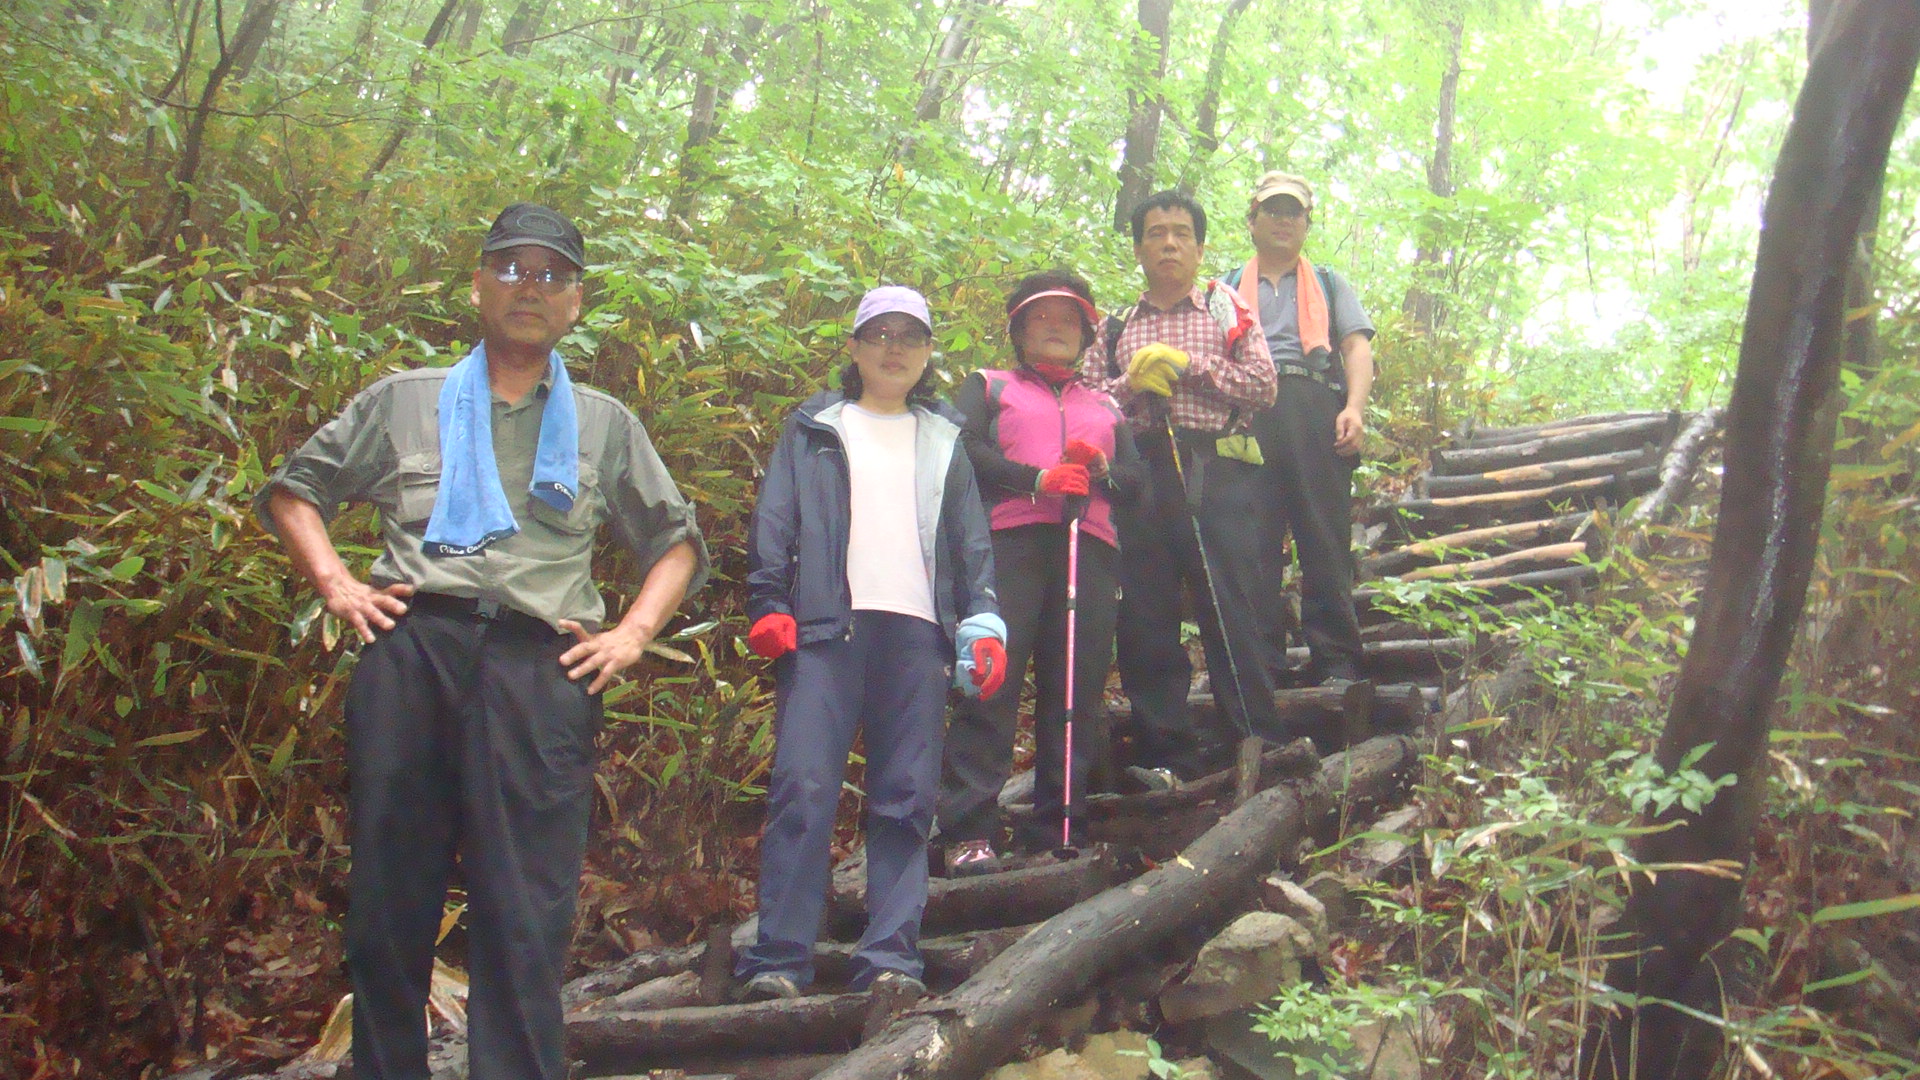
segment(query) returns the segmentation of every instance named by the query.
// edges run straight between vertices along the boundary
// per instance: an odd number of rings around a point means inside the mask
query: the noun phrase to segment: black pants
[[[1274,584],[1263,579],[1260,555],[1264,536],[1259,513],[1263,484],[1260,467],[1214,456],[1210,440],[1182,444],[1188,487],[1184,492],[1164,435],[1149,432],[1139,439],[1148,470],[1147,489],[1137,504],[1119,509],[1122,589],[1117,636],[1117,664],[1131,705],[1135,764],[1169,768],[1186,779],[1202,772],[1202,745],[1238,737],[1243,719],[1255,734],[1285,739],[1274,704],[1273,685],[1262,656],[1258,599]],[[1220,731],[1196,732],[1187,704],[1192,668],[1180,638],[1183,584],[1199,624],[1213,693],[1222,706]],[[1211,597],[1194,531],[1197,517],[1214,586]]]
[[[346,701],[352,838],[347,958],[354,996],[354,1074],[381,1080],[427,1080],[425,1016],[437,932],[456,855],[469,898],[469,1053],[472,1080],[561,1080],[566,1074],[560,992],[586,838],[602,702],[566,677],[557,659],[572,641],[524,615],[495,620],[443,612],[430,598],[419,598],[393,631],[362,650]]]
[[[1034,850],[1059,843],[1065,751],[1066,598],[1068,538],[1065,526],[1036,524],[992,532],[997,593],[1007,627],[1008,678],[1002,690],[991,700],[965,699],[954,709],[949,722],[938,819],[942,835],[952,840],[986,839],[998,844],[1001,822],[997,797],[1010,772],[1024,675],[1031,658],[1035,681],[1034,722],[1036,746],[1034,816],[1029,827],[1014,839],[1017,846]],[[1116,549],[1082,531],[1079,546],[1075,631],[1073,798],[1075,821],[1091,783],[1112,783],[1102,766],[1108,757],[1103,689],[1112,661],[1116,609]]]
[[[1351,477],[1359,456],[1341,456],[1332,450],[1340,400],[1324,385],[1300,375],[1281,376],[1275,406],[1256,415],[1252,429],[1261,443],[1267,489],[1261,504],[1269,537],[1263,555],[1271,581],[1278,582],[1286,562],[1284,536],[1291,534],[1301,567],[1301,626],[1310,653],[1312,682],[1330,676],[1358,678],[1362,670],[1362,645],[1353,603],[1354,564],[1351,551]],[[1264,661],[1275,673],[1285,668],[1285,632],[1289,620],[1278,588],[1267,592],[1263,606]]]

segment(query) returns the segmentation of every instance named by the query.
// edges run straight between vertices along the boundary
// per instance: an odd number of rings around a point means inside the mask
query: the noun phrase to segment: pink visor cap
[[[1030,305],[1042,299],[1057,297],[1071,300],[1078,306],[1089,326],[1097,326],[1099,320],[1097,312],[1092,303],[1078,293],[1065,289],[1052,289],[1038,292],[1022,300],[1008,315],[1008,324],[1010,328],[1020,312]]]
[[[918,320],[931,332],[932,326],[928,305],[924,297],[917,291],[906,286],[888,285],[869,290],[862,298],[857,309],[852,331],[856,335],[866,323],[879,316],[896,312],[906,314]]]

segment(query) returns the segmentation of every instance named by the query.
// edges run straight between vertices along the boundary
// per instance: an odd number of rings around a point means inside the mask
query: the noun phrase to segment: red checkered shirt
[[[1117,358],[1110,365],[1105,328],[1081,360],[1085,384],[1113,395],[1138,431],[1156,428],[1164,421],[1151,403],[1165,401],[1177,428],[1220,433],[1243,431],[1253,413],[1274,403],[1277,377],[1265,338],[1254,320],[1251,332],[1242,332],[1230,349],[1222,326],[1207,309],[1207,293],[1197,284],[1190,295],[1165,312],[1155,308],[1143,297],[1124,318],[1126,322],[1113,350]],[[1186,353],[1192,362],[1168,399],[1132,390],[1126,379],[1127,364],[1138,349],[1153,343],[1167,344]],[[1245,312],[1244,303],[1226,286],[1210,283],[1230,298],[1237,311]]]

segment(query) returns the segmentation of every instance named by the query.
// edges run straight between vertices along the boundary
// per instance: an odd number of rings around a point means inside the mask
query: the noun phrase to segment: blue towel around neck
[[[497,540],[516,534],[519,528],[500,479],[491,436],[492,396],[484,341],[452,368],[438,398],[439,440],[442,458],[441,481],[425,534],[425,551],[432,556],[475,555]],[[578,426],[575,400],[568,374],[557,352],[550,355],[551,384],[542,415],[530,492],[563,513],[571,510],[578,487]]]

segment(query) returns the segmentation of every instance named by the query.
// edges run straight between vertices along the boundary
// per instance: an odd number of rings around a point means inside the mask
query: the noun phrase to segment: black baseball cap
[[[481,249],[483,254],[526,245],[541,246],[562,255],[583,271],[585,267],[584,240],[579,230],[566,218],[553,209],[538,204],[523,202],[507,206],[493,222]]]

